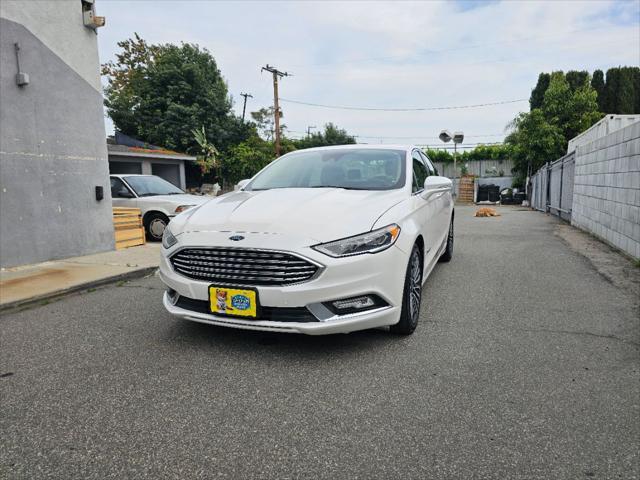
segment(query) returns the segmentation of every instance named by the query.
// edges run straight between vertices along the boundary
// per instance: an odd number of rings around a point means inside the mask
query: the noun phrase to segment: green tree
[[[453,163],[453,154],[446,150],[432,149],[429,148],[424,151],[432,162],[445,163]]]
[[[635,114],[640,113],[640,67],[618,67],[607,70],[604,92],[605,113],[614,114]]]
[[[538,79],[537,83],[531,93],[530,100],[530,109],[540,108],[544,99],[544,95],[549,85],[550,79],[550,74],[546,73],[540,73]]]
[[[588,71],[580,71],[572,70],[567,72],[565,76],[568,83],[572,91],[574,91],[583,86],[589,82],[590,76]]]
[[[275,134],[275,116],[274,114],[275,110],[273,106],[270,106],[251,113],[251,117],[255,123],[259,133],[268,141],[273,141]],[[287,127],[282,123],[280,123],[280,134],[282,138]],[[280,112],[280,118],[283,118],[282,112]]]
[[[134,37],[117,43],[121,51],[115,55],[116,61],[110,61],[102,65],[101,72],[108,80],[108,85],[105,91],[105,103],[108,113],[118,130],[126,134],[137,135],[138,120],[136,114],[142,100],[141,93],[145,87],[146,74],[158,51],[158,46],[150,45],[135,32]]]
[[[500,145],[479,145],[473,149],[465,151],[459,156],[462,161],[489,160],[503,160],[510,159],[512,154],[510,145],[505,144]]]
[[[347,133],[346,130],[339,128],[332,123],[326,123],[323,131],[314,133],[304,138],[292,141],[298,149],[310,148],[314,147],[336,145],[355,144],[356,142],[355,138]]]
[[[200,149],[192,131],[204,128],[208,141],[224,151],[232,145],[245,140],[251,134],[251,126],[244,123],[231,112],[232,103],[227,87],[214,58],[209,51],[193,44],[172,45],[174,44],[150,45],[135,33],[134,38],[117,43],[122,50],[116,55],[116,60],[103,65],[102,72],[107,78],[108,85],[105,90],[105,104],[116,128],[124,133],[148,142],[180,151],[196,152]]]
[[[597,94],[586,79],[583,85],[572,91],[571,86],[562,72],[554,72],[551,76],[549,87],[545,93],[543,104],[541,109],[548,122],[560,128],[567,142],[574,137],[588,128],[600,119],[603,115],[598,111]]]
[[[224,156],[222,162],[222,174],[225,181],[229,183],[234,184],[243,179],[250,178],[263,168],[275,158],[273,143],[266,141],[255,135],[245,141],[231,147]]]
[[[523,186],[525,177],[536,171],[547,162],[555,160],[564,154],[566,146],[566,141],[560,127],[548,121],[541,109],[535,109],[530,112],[519,114],[509,125],[512,131],[505,140],[506,144],[510,146],[512,159],[514,163],[513,173],[515,174],[514,186]]]
[[[597,94],[598,108],[602,113],[607,113],[607,109],[605,105],[605,83],[603,71],[598,69],[594,71],[591,82],[591,87],[595,90]]]

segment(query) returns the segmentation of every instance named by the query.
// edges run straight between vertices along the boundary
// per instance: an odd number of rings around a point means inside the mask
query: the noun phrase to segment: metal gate
[[[540,168],[531,179],[532,186],[531,197],[531,205],[534,209],[550,213],[556,215],[565,220],[570,221],[571,217],[574,183],[575,153],[573,152],[561,158]]]

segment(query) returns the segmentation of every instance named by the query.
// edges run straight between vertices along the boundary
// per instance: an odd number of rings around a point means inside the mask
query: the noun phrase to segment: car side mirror
[[[245,179],[241,180],[235,185],[234,190],[235,191],[242,190],[250,181],[250,179]]]
[[[425,179],[423,192],[422,193],[422,197],[426,199],[432,196],[437,193],[443,193],[448,191],[452,191],[453,187],[453,182],[449,178],[440,176],[430,176]]]

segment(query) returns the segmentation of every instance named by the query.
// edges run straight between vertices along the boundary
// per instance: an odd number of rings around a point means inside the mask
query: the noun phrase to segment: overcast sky
[[[150,43],[194,42],[212,52],[230,89],[236,111],[242,111],[242,92],[250,93],[248,112],[273,104],[272,77],[259,69],[268,63],[295,75],[281,80],[280,98],[319,104],[380,108],[411,108],[457,106],[527,99],[540,71],[606,69],[617,65],[640,65],[640,1],[566,1],[336,2],[238,2],[167,0],[132,1],[100,0],[97,4],[98,14],[107,17],[107,26],[98,31],[101,62],[112,59],[117,49],[116,42],[138,33]],[[367,143],[409,143],[438,145],[437,135],[441,129],[464,130],[467,144],[502,141],[506,123],[520,111],[528,111],[527,101],[482,108],[404,112],[339,110],[294,104],[282,101],[284,121],[293,136],[299,136],[311,125],[319,127],[331,121]],[[107,119],[107,132],[112,133],[113,126]]]

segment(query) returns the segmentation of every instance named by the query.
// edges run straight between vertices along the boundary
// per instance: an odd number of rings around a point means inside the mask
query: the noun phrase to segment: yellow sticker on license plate
[[[210,308],[211,312],[215,314],[221,314],[254,318],[257,317],[257,296],[256,291],[252,290],[216,287],[217,286],[209,286]]]

